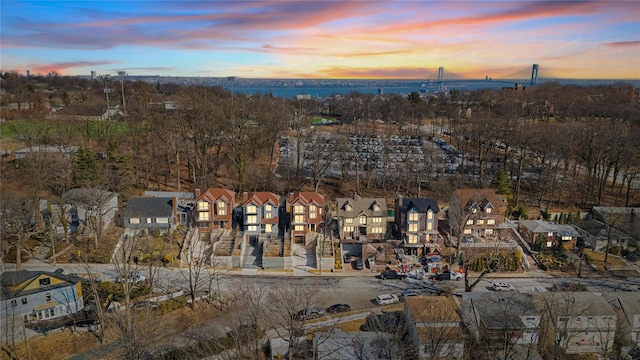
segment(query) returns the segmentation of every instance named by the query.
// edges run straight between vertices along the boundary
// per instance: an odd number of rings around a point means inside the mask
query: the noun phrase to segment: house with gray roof
[[[127,202],[123,218],[123,224],[125,228],[135,230],[145,229],[148,231],[153,229],[161,232],[165,232],[174,228],[178,225],[177,210],[177,200],[174,198],[130,198]]]
[[[597,250],[605,251],[608,241],[610,246],[619,246],[624,249],[633,238],[627,234],[612,226],[610,226],[596,219],[582,221],[579,225],[575,225],[576,230],[579,232],[586,242],[586,246],[592,249]]]
[[[640,346],[640,297],[637,292],[618,292],[612,293],[603,293],[604,298],[608,301],[611,306],[618,315],[619,327],[618,326],[619,336],[622,342],[622,345],[630,347],[636,347]]]
[[[561,244],[565,249],[570,250],[576,246],[577,239],[581,236],[573,226],[564,224],[557,224],[550,222],[539,220],[521,220],[518,224],[518,231],[533,249],[536,242],[541,242],[543,248],[550,248],[559,244]]]
[[[438,214],[440,210],[436,199],[430,198],[405,198],[400,196],[396,199],[395,210],[396,238],[402,240],[405,252],[409,255],[414,255],[419,256],[428,254],[433,252],[441,247],[440,238],[438,230]]]
[[[387,207],[385,198],[362,198],[356,195],[352,198],[338,198],[336,205],[337,211],[338,233],[340,240],[380,241],[384,239],[387,229]]]

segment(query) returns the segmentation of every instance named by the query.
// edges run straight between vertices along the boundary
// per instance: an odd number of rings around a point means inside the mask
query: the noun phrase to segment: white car
[[[391,294],[382,294],[378,296],[375,300],[378,305],[387,305],[394,304],[399,302],[399,298],[395,295]]]
[[[511,291],[515,290],[514,286],[510,284],[503,282],[495,282],[493,285],[493,290],[496,291]]]

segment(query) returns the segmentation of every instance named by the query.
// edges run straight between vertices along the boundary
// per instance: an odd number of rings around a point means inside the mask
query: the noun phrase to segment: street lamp
[[[124,71],[118,71],[118,75],[120,78],[122,90],[122,97],[123,109],[123,113],[127,114],[126,113],[126,104],[124,88],[124,77],[128,74]]]

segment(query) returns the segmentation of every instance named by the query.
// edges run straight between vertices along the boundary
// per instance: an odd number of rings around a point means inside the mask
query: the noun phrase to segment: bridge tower
[[[439,67],[438,70],[438,82],[442,82],[443,81],[444,73],[444,69],[443,67]]]
[[[539,65],[537,64],[533,64],[532,69],[531,76],[530,85],[536,85],[538,74]]]

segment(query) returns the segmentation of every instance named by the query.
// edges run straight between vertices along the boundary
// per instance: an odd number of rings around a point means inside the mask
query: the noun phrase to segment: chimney
[[[178,221],[177,204],[177,197],[173,197],[172,201],[173,215],[173,225],[177,225]]]
[[[246,192],[243,192],[242,197],[242,201],[243,203],[248,200],[248,192],[244,191]]]
[[[201,190],[197,188],[195,190],[195,198],[198,198],[201,194]]]

